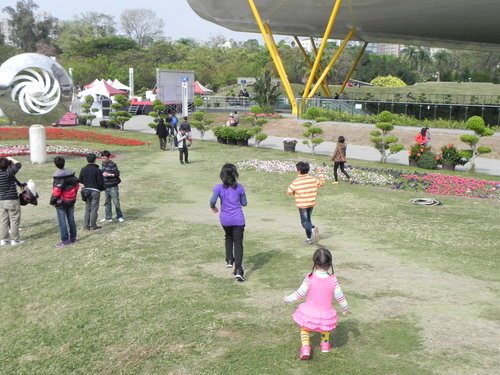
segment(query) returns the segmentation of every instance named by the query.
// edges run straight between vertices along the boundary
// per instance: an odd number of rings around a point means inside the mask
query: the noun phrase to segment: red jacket
[[[416,142],[421,145],[426,145],[424,144],[428,143],[428,141],[427,137],[423,135],[420,132],[416,137]]]
[[[52,195],[50,200],[50,204],[57,207],[66,206],[71,206],[75,204],[77,198],[77,194],[79,189],[79,183],[78,179],[72,171],[64,169],[60,169],[55,172],[53,176],[53,182]]]

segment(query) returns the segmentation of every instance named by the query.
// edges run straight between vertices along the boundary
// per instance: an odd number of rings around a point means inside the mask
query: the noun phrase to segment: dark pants
[[[166,137],[160,137],[159,135],[159,139],[160,147],[163,151],[164,150],[166,149]]]
[[[181,163],[188,163],[188,150],[187,146],[183,146],[185,147],[179,148],[179,159]]]
[[[312,210],[313,212],[313,207],[308,207],[310,208],[299,208],[299,212],[301,223],[303,227],[305,230],[307,238],[310,239],[312,238],[312,231],[314,227],[311,220]]]
[[[68,241],[75,242],[77,237],[77,231],[76,224],[74,218],[74,205],[70,206],[66,206],[58,207],[56,209],[61,239],[64,243]]]
[[[94,228],[98,225],[96,224],[97,220],[100,198],[100,191],[92,191],[89,197],[87,197],[85,209],[84,220],[84,227],[87,229]]]
[[[346,179],[350,179],[350,177],[346,171],[345,172],[344,166],[345,162],[334,162],[334,177],[335,181],[338,181],[338,168],[340,167],[341,172],[348,178]]]
[[[222,226],[225,232],[225,240],[226,262],[234,261],[235,269],[234,267],[235,272],[239,269],[243,275],[242,261],[243,257],[243,244],[244,230],[245,226],[244,225],[240,226]]]

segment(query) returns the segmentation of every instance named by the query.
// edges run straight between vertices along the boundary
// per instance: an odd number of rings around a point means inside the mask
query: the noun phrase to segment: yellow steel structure
[[[308,38],[311,42],[311,46],[314,52],[314,56],[318,56],[318,48],[316,48],[316,42],[315,42],[313,37]],[[330,87],[328,87],[328,82],[327,84],[325,79],[324,85],[328,91],[328,96],[332,96],[332,94],[330,91]],[[323,67],[321,66],[321,62],[320,60],[318,67],[318,72],[321,74],[319,75],[323,74]],[[318,79],[318,74],[317,72],[314,76],[314,78]]]
[[[365,42],[356,59],[354,63],[343,82],[342,86],[339,92],[339,94],[342,94],[346,86],[354,71],[359,63],[364,52],[368,44],[368,42]]]
[[[329,72],[343,52],[347,44],[351,39],[355,32],[355,28],[351,28],[339,47],[323,71],[320,63],[336,18],[343,0],[336,0],[331,13],[319,50],[317,49],[313,38],[311,38],[311,45],[315,55],[314,63],[306,52],[297,36],[293,36],[299,48],[311,70],[308,80],[303,93],[303,98],[312,98],[320,87],[326,96],[332,96],[326,80],[326,78]],[[247,0],[251,10],[268,49],[291,105],[293,114],[298,114],[298,106],[282,60],[275,42],[271,28],[268,22],[264,22],[256,5],[254,0]],[[362,49],[343,83],[340,93],[344,90],[345,86],[356,68],[367,45],[366,42]],[[316,81],[313,87],[313,80],[317,80]]]
[[[294,94],[289,81],[282,61],[277,48],[270,28],[268,24],[264,24],[261,17],[259,12],[253,0],[248,0],[248,2],[256,21],[260,31],[264,39],[272,58],[290,102],[293,114],[298,114],[298,110]]]
[[[336,1],[331,14],[318,52],[311,72],[308,81],[304,90],[303,97],[305,98],[309,96],[309,93],[312,82],[316,73],[329,38],[339,10],[343,0],[336,0]],[[328,73],[328,68],[321,74],[326,76],[325,72]]]
[[[300,41],[297,36],[293,36],[293,37],[307,64],[308,64],[311,70],[313,67],[313,63],[311,59],[303,47]],[[321,88],[325,96],[327,97],[331,96],[331,93],[328,86],[324,81],[321,86]],[[317,80],[319,76],[318,77],[318,73],[315,74],[315,79]],[[322,72],[321,65],[320,67],[320,72]]]
[[[319,79],[309,93],[307,97],[312,98],[316,92],[321,83],[324,81],[328,73],[333,66],[336,62],[343,51],[345,47],[352,37],[355,31],[355,29],[351,29],[348,34],[343,41],[332,57],[329,63],[326,67]]]

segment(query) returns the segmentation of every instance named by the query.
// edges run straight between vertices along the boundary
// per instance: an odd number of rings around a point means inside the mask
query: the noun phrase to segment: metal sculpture
[[[73,88],[72,80],[61,65],[51,58],[40,54],[30,53],[25,53],[13,57],[5,61],[0,67],[0,108],[10,120],[22,125],[40,124],[47,125],[59,120],[69,109],[72,100]]]

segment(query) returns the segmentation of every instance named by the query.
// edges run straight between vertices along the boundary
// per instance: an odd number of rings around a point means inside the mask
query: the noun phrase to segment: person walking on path
[[[340,167],[341,172],[346,176],[348,181],[350,181],[350,177],[346,171],[345,172],[344,166],[346,162],[346,152],[347,146],[345,143],[345,138],[339,135],[337,144],[331,159],[334,163],[333,169],[334,169],[334,180],[333,184],[338,184],[338,168]]]
[[[183,122],[180,124],[179,129],[179,133],[182,129],[183,130],[187,137],[187,145],[188,147],[191,146],[192,142],[192,131],[191,126],[188,120],[188,117],[186,116],[183,117]]]
[[[158,136],[161,150],[166,150],[166,139],[169,133],[167,127],[166,127],[164,119],[160,119],[157,125],[156,130],[156,135]]]
[[[288,195],[295,197],[295,203],[298,208],[301,222],[306,234],[306,244],[312,244],[319,241],[320,237],[318,228],[313,225],[311,219],[313,209],[316,203],[317,192],[319,187],[323,186],[325,182],[324,172],[322,169],[319,174],[319,178],[315,178],[309,175],[310,166],[309,163],[301,161],[295,165],[299,176],[290,184],[287,191]]]
[[[17,172],[21,169],[22,164],[12,157],[1,157],[0,160],[0,245],[5,245],[9,244],[14,245],[18,245],[24,242],[19,239],[19,228],[21,217],[21,208],[16,186],[17,182],[16,177]],[[10,233],[10,241],[9,238],[9,231]]]
[[[189,164],[188,155],[189,157],[188,146],[188,133],[181,127],[178,132],[176,136],[177,141],[177,145],[179,152],[179,157],[180,163],[181,165],[188,164]]]
[[[84,230],[96,230],[102,228],[97,225],[98,212],[101,192],[104,190],[104,181],[102,172],[99,167],[95,162],[97,156],[93,153],[89,153],[86,157],[88,164],[80,170],[79,181],[85,186],[82,190],[82,195],[85,199]]]
[[[347,314],[349,308],[338,281],[333,270],[331,252],[325,248],[318,248],[313,255],[313,269],[311,273],[307,275],[298,289],[283,300],[287,303],[291,303],[302,298],[306,297],[306,301],[298,306],[293,315],[293,319],[301,327],[301,346],[298,359],[305,360],[309,359],[311,355],[310,336],[310,332],[321,332],[321,337],[320,348],[323,353],[330,352],[331,348],[330,340],[330,332],[336,328],[337,322],[337,314],[332,305],[333,296],[341,306],[343,315]],[[331,268],[331,275],[329,272]]]
[[[210,207],[214,213],[219,213],[219,209],[216,206],[217,200],[220,199],[220,212],[219,219],[225,233],[225,239],[226,267],[231,269],[234,265],[234,274],[237,281],[244,281],[244,272],[242,264],[243,258],[243,242],[245,223],[245,219],[242,207],[247,205],[247,200],[245,190],[243,186],[237,182],[239,175],[234,164],[227,163],[221,168],[220,176],[223,184],[218,184],[214,187],[212,196],[210,200]]]
[[[121,183],[120,172],[116,163],[111,160],[111,153],[105,149],[101,154],[104,158],[102,164],[101,170],[103,175],[105,198],[105,218],[101,219],[100,222],[110,222],[113,220],[112,215],[112,204],[115,206],[116,218],[119,222],[124,222],[123,214],[121,208],[119,194],[119,184]]]
[[[56,209],[60,232],[61,242],[55,245],[57,247],[63,247],[71,244],[77,242],[77,230],[74,215],[74,207],[79,187],[79,181],[74,172],[65,168],[65,158],[58,156],[54,158],[54,165],[58,168],[53,175],[53,187],[50,202]]]

